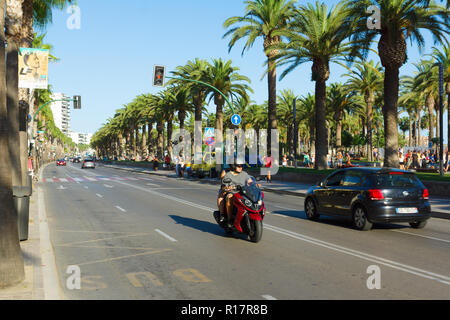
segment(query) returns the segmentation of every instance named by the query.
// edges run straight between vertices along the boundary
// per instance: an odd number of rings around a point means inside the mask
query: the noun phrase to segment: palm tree
[[[415,92],[420,92],[420,96],[425,100],[425,104],[428,109],[429,119],[429,141],[430,143],[435,136],[434,131],[433,111],[435,110],[436,101],[438,96],[438,69],[433,67],[434,61],[429,61],[421,60],[420,63],[414,63],[417,69],[416,74],[414,81],[413,88]],[[438,133],[438,126],[436,126],[436,136]]]
[[[373,161],[372,155],[373,155],[372,151],[373,147],[372,130],[373,125],[372,121],[373,115],[373,108],[375,101],[375,94],[381,90],[383,82],[383,74],[379,63],[376,64],[372,61],[358,61],[355,65],[357,71],[353,72],[350,69],[351,73],[346,75],[350,78],[346,84],[349,90],[357,92],[363,96],[366,105],[368,136],[367,134],[368,142],[368,146],[367,153],[369,161]]]
[[[17,224],[17,217],[15,210],[13,199],[12,182],[12,162],[10,156],[8,141],[8,130],[3,130],[3,128],[8,128],[8,124],[6,94],[6,90],[5,39],[4,29],[5,23],[5,18],[4,14],[6,5],[6,0],[0,0],[0,34],[0,74],[0,129],[0,161],[1,164],[0,169],[0,222],[0,238],[0,288],[3,288],[14,285],[20,282],[24,279],[24,265],[19,242],[19,238]]]
[[[316,82],[315,88],[316,138],[316,161],[315,165],[316,169],[326,169],[328,148],[326,122],[326,82],[330,76],[329,62],[339,62],[344,60],[348,57],[357,57],[357,46],[353,43],[343,41],[349,36],[350,29],[347,20],[349,9],[341,3],[329,10],[326,5],[316,2],[315,7],[311,4],[300,6],[289,30],[283,30],[274,34],[286,36],[291,42],[276,45],[279,50],[279,65],[288,65],[287,69],[281,74],[281,79],[300,65],[306,62],[312,61],[312,80]]]
[[[281,136],[286,136],[286,148],[288,153],[292,156],[295,154],[296,150],[293,149],[294,145],[294,139],[299,139],[293,135],[294,133],[293,101],[298,99],[298,98],[291,89],[286,89],[281,91],[277,98],[278,98],[277,107],[277,116],[280,122],[282,123],[286,130],[286,134]]]
[[[243,17],[236,16],[229,18],[224,22],[223,26],[230,29],[225,33],[223,37],[232,36],[228,46],[230,52],[237,41],[243,38],[247,38],[242,53],[251,48],[257,38],[262,38],[264,49],[267,59],[268,89],[268,125],[269,133],[271,129],[277,129],[276,106],[276,59],[278,52],[276,49],[270,49],[275,45],[279,44],[282,40],[280,35],[275,33],[287,29],[289,22],[295,14],[294,7],[296,0],[249,0],[245,2],[246,4],[246,11]],[[269,134],[268,139],[268,151],[270,155],[271,139]],[[234,25],[238,25],[231,28]]]
[[[329,92],[327,96],[327,105],[329,110],[330,110],[336,125],[336,149],[341,151],[342,145],[342,133],[343,121],[346,114],[350,114],[358,108],[356,103],[355,103],[353,95],[349,92],[349,88],[339,83],[332,83],[329,88]]]
[[[384,103],[383,107],[385,138],[385,151],[384,166],[393,167],[399,167],[398,154],[398,115],[397,108],[399,88],[399,68],[407,61],[407,47],[406,43],[408,39],[418,44],[420,50],[425,42],[420,30],[429,30],[433,35],[435,41],[443,42],[448,31],[448,12],[442,7],[428,0],[349,0],[352,10],[348,20],[354,21],[356,28],[353,34],[354,39],[365,41],[366,54],[376,36],[381,35],[378,41],[378,52],[382,65],[385,69],[384,90]],[[367,8],[373,4],[380,9],[381,21],[381,29],[368,29],[367,24],[367,19],[370,14],[366,12]]]
[[[238,73],[239,68],[231,65],[233,61],[229,60],[225,62],[221,59],[214,59],[210,65],[207,68],[205,81],[223,93],[224,96],[230,98],[243,99],[243,102],[248,102],[249,99],[246,91],[254,92],[252,90],[245,82],[249,83],[251,82],[249,78]],[[206,94],[210,102],[213,98],[216,106],[215,129],[216,127],[217,132],[223,132],[224,127],[223,124],[223,107],[225,103],[224,97],[214,89],[207,87]],[[221,169],[221,166],[217,164],[218,173]],[[216,148],[222,146],[216,144]]]
[[[308,151],[315,155],[315,146],[316,136],[315,123],[316,113],[314,112],[315,106],[315,100],[316,102],[315,96],[308,93],[308,95],[300,97],[298,105],[299,121],[300,126],[303,124],[307,129],[305,133],[306,135],[304,142],[308,141],[309,143]]]

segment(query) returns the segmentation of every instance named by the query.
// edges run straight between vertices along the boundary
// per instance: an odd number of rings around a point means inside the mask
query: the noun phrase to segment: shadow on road
[[[328,225],[333,226],[341,227],[349,229],[354,229],[351,219],[348,217],[338,217],[321,215],[319,219],[315,222]],[[295,218],[299,218],[304,220],[308,220],[305,211],[301,210],[276,210],[271,212],[274,213],[279,214]],[[392,223],[382,224],[375,223],[372,229],[398,229],[409,228],[409,225],[404,225],[396,224]]]
[[[221,228],[215,223],[184,217],[176,215],[169,215],[169,217],[173,219],[177,224],[181,224],[188,227],[216,235],[222,236],[224,233],[223,229]]]

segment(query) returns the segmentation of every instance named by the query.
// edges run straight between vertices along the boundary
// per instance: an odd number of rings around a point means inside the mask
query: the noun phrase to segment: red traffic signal
[[[158,86],[162,87],[164,86],[165,70],[165,66],[156,66],[155,64],[154,68],[153,83],[154,86]]]

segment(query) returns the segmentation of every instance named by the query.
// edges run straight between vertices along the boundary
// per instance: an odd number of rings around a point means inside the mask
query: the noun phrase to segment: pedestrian
[[[271,174],[270,169],[272,166],[272,159],[271,155],[267,155],[269,156],[265,156],[263,159],[265,167],[268,168],[266,180],[270,183],[271,183]]]
[[[180,173],[182,178],[184,178],[185,164],[184,159],[181,155],[180,160]]]
[[[171,159],[169,155],[170,154],[166,154],[165,159],[165,163],[167,171],[168,170],[170,170],[170,167]]]
[[[343,156],[340,150],[337,154],[337,158],[336,156],[338,163],[338,168],[341,168],[343,163]]]
[[[404,170],[405,168],[404,164],[405,159],[402,152],[399,152],[399,161],[400,169]]]
[[[417,150],[414,150],[412,154],[412,168],[417,169],[418,167],[418,157]]]
[[[155,155],[153,159],[153,169],[156,171],[158,171],[159,167],[159,162],[157,156]]]
[[[445,164],[444,168],[444,172],[448,172],[450,165],[450,152],[448,149],[444,154],[444,164]]]
[[[409,170],[410,166],[411,168],[412,162],[412,154],[411,150],[409,150],[406,156],[406,170]]]
[[[350,153],[347,153],[346,156],[346,165],[348,166],[352,166],[351,162],[351,158]]]
[[[284,155],[282,161],[282,165],[285,167],[287,167],[287,157],[288,156]]]
[[[306,167],[310,167],[310,160],[309,153],[306,153],[304,156],[304,162]]]

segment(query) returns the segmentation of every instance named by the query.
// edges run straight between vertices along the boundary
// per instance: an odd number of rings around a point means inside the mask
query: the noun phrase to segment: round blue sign
[[[241,122],[241,118],[238,114],[234,114],[231,118],[231,121],[233,125],[239,125]]]

